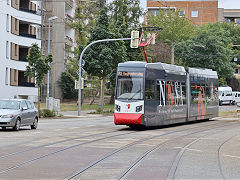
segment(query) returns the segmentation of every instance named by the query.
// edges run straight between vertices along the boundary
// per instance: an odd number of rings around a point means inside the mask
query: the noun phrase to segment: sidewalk
[[[86,111],[81,111],[80,116],[78,116],[78,111],[62,111],[58,113],[66,117],[77,117],[75,118],[82,117],[101,117],[104,115],[100,114],[88,114],[90,113],[94,111],[95,110],[84,110]]]

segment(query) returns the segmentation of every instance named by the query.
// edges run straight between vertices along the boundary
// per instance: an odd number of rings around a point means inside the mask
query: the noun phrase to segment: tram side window
[[[211,95],[211,86],[210,88],[208,84],[206,84],[205,89],[206,92],[205,93],[206,98],[207,102],[211,101],[212,96]]]
[[[154,99],[154,87],[155,83],[154,85],[154,80],[146,80],[145,91],[145,95],[146,99],[150,100]]]
[[[197,83],[191,83],[191,100],[192,104],[198,104],[198,98],[199,92],[201,85],[200,83],[196,84]]]

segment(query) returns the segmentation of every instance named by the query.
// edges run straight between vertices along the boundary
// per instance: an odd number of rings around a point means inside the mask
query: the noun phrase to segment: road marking
[[[76,129],[80,127],[70,127],[72,128],[67,128],[70,129]]]
[[[204,152],[201,150],[193,149],[189,148],[177,147],[173,147],[176,149],[185,149],[191,151]]]
[[[227,157],[236,158],[240,159],[240,157],[238,156],[226,155],[224,154],[223,156]]]

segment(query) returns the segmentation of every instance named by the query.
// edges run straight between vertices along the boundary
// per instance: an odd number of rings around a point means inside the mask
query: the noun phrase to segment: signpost
[[[78,116],[80,116],[81,108],[81,91],[82,85],[81,81],[82,75],[82,68],[84,64],[84,61],[82,59],[84,54],[88,47],[89,47],[94,44],[102,42],[116,41],[120,41],[129,40],[136,39],[134,38],[130,37],[132,38],[126,38],[112,39],[108,39],[98,40],[91,43],[86,46],[81,53],[79,60],[79,75],[78,82],[79,80],[78,84],[79,82],[78,87]]]

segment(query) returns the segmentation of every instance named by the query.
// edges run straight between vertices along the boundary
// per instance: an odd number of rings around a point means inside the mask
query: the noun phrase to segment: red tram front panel
[[[128,102],[127,101],[123,102],[118,100],[115,100],[115,108],[114,119],[114,123],[117,125],[122,125],[139,124],[139,125],[143,124],[144,105],[144,101]]]

